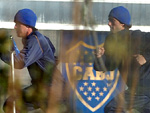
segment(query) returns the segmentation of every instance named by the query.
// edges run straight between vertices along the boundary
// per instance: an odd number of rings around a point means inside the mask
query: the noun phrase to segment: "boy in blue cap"
[[[25,112],[27,108],[31,107],[30,104],[33,107],[38,108],[42,108],[45,112],[47,107],[48,101],[49,88],[51,84],[51,80],[53,71],[53,68],[55,64],[55,60],[54,55],[55,49],[49,38],[48,38],[40,33],[35,27],[37,18],[36,14],[30,9],[20,9],[16,14],[14,18],[15,25],[15,29],[17,34],[17,36],[22,38],[23,48],[18,55],[14,54],[14,67],[17,69],[21,69],[27,67],[31,80],[32,85],[24,89],[22,93],[22,94],[23,107],[15,110],[18,112]],[[9,106],[13,105],[13,97],[9,97],[4,104],[4,111],[8,113],[13,112],[8,110]],[[11,59],[10,60],[10,55],[2,54],[1,55],[1,59],[7,63],[9,63]]]
[[[129,12],[126,8],[122,6],[120,6],[113,8],[110,12],[108,17],[109,21],[108,24],[110,28],[111,31],[106,38],[104,45],[105,46],[98,49],[96,55],[96,59],[94,63],[94,69],[97,71],[109,71],[114,70],[118,68],[123,79],[129,88],[123,91],[125,92],[122,92],[108,103],[105,108],[104,111],[106,113],[127,113],[125,112],[132,110],[130,109],[135,109],[141,113],[149,113],[150,111],[150,95],[149,91],[150,87],[150,82],[148,82],[150,79],[150,57],[149,52],[150,48],[149,44],[150,38],[150,33],[145,33],[138,30],[137,31],[133,31],[129,30],[131,26],[131,17]],[[99,59],[103,58],[104,64],[103,66]]]

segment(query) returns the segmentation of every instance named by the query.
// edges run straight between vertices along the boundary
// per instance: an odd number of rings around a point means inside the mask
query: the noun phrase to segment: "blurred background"
[[[139,29],[143,31],[148,32],[150,31],[150,1],[148,0],[0,0],[0,28],[4,28],[8,30],[9,32],[14,38],[19,49],[22,49],[21,39],[17,37],[14,28],[15,23],[13,22],[14,16],[18,10],[25,8],[29,8],[33,10],[37,15],[38,19],[37,21],[36,28],[43,34],[50,38],[56,49],[56,53],[55,54],[56,56],[60,56],[63,36],[62,35],[64,31],[75,30],[75,29],[82,30],[91,30],[97,32],[108,32],[109,28],[107,24],[108,22],[108,14],[110,10],[114,7],[119,6],[121,5],[126,7],[129,11],[131,15],[132,25],[131,31],[132,30]],[[16,77],[20,80],[21,86],[21,87],[25,87],[29,85],[30,85],[30,78],[26,69],[27,68],[20,70],[16,70],[15,68],[15,73]],[[2,105],[7,95],[3,94],[0,93],[0,104]],[[0,68],[3,69],[6,65],[6,67],[10,67],[0,60]],[[62,66],[61,63],[58,67],[61,72]],[[0,109],[0,113],[3,113],[2,109]],[[1,73],[2,75],[2,70]]]

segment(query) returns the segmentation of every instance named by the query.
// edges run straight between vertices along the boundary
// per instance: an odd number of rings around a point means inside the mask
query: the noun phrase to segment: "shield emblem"
[[[62,73],[66,74],[71,86],[75,93],[77,97],[83,105],[87,108],[92,112],[94,112],[96,111],[106,104],[114,95],[119,79],[120,75],[117,69],[113,71],[104,72],[96,71],[93,68],[94,50],[96,49],[95,46],[93,46],[89,45],[82,41],[80,41],[74,46],[66,52],[73,60],[70,62],[65,63],[63,64],[64,72]],[[102,43],[101,45],[98,46],[102,46]]]

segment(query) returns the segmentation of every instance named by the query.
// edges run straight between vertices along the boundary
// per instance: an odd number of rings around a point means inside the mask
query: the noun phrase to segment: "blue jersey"
[[[14,67],[17,69],[23,69],[21,68],[27,67],[27,68],[32,79],[32,83],[36,83],[37,80],[39,80],[45,76],[47,80],[52,77],[48,77],[48,75],[51,75],[52,68],[55,63],[55,60],[54,55],[55,49],[50,40],[46,37],[37,31],[36,31],[34,32],[33,32],[28,36],[24,39],[23,40],[23,48],[18,55],[14,54]],[[10,63],[10,55],[2,55],[1,58],[4,61],[8,63],[9,61]]]

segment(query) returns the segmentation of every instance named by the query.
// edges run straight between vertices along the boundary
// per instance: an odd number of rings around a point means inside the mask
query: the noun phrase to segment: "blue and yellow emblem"
[[[101,113],[105,112],[103,110],[105,106],[119,91],[118,92],[119,88],[121,79],[120,80],[120,75],[117,69],[113,71],[101,72],[103,71],[95,71],[93,68],[94,52],[96,48],[95,46],[88,43],[86,41],[80,41],[73,46],[67,52],[66,50],[66,54],[68,57],[69,55],[72,60],[68,62],[63,63],[63,75],[66,76],[66,77],[70,84],[75,97],[76,97],[75,101],[71,101],[75,103],[76,111],[76,112],[85,113]],[[103,43],[102,43],[98,45],[103,47]]]

